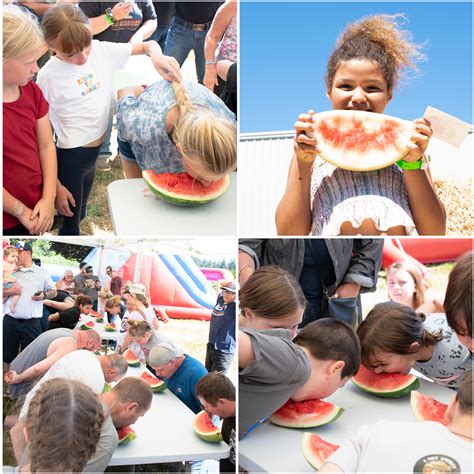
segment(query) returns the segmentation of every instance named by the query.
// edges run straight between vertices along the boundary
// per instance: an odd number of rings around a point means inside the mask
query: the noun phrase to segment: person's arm
[[[63,279],[60,279],[56,282],[55,287],[58,291],[59,290],[61,289],[61,285],[63,281]]]
[[[131,95],[138,98],[145,89],[143,86],[128,86],[123,88],[122,88],[117,91],[117,97],[119,101],[123,97]]]
[[[43,302],[44,305],[58,310],[63,311],[68,309],[74,306],[74,301],[72,298],[68,298],[63,302],[59,302],[52,300],[48,299],[44,299]]]
[[[252,347],[251,340],[250,336],[243,331],[238,332],[239,341],[238,339],[239,347],[238,354],[239,364],[239,368],[243,369],[255,361],[255,354]]]
[[[23,421],[19,420],[11,429],[10,432],[12,447],[16,461],[19,463],[22,457],[24,451],[26,447],[26,442],[24,434],[24,425]]]
[[[56,183],[56,193],[55,206],[61,215],[68,217],[72,217],[73,213],[70,206],[75,207],[76,205],[74,198],[72,194],[66,187],[62,185],[58,179]]]
[[[130,43],[141,43],[148,38],[153,34],[157,27],[157,19],[147,19],[141,26],[133,35],[130,39]]]
[[[4,299],[6,297],[20,295],[22,294],[22,287],[17,283],[13,283],[13,285],[9,288],[7,288],[3,289],[3,295]]]
[[[54,218],[54,205],[56,194],[57,170],[56,148],[54,143],[48,113],[36,121],[36,132],[40,159],[43,179],[43,190],[41,199],[36,204],[29,219],[35,219],[38,215],[38,220],[34,230],[35,233],[40,235],[51,229]]]
[[[12,195],[3,187],[3,211],[15,217],[19,220],[21,224],[27,228],[30,234],[30,235],[34,235],[34,229],[36,228],[38,221],[38,216],[33,219],[31,218],[32,214],[32,210],[19,200]]]
[[[181,81],[181,73],[179,64],[175,58],[170,56],[165,56],[162,52],[161,48],[156,41],[148,41],[143,43],[138,43],[132,44],[132,51],[131,55],[138,55],[145,54],[149,56],[155,68],[163,78],[169,81],[176,80]]]
[[[444,207],[439,198],[434,188],[429,168],[425,169],[403,170],[403,177],[408,196],[409,203],[418,234],[423,235],[445,235],[446,231],[446,215]],[[412,150],[403,160],[407,162],[416,162],[425,154],[428,144],[433,132],[432,131],[430,122],[425,119],[415,119],[415,129],[412,135],[411,141],[406,145]]]
[[[294,142],[294,149],[295,153],[292,159],[289,170],[286,190],[277,208],[275,218],[278,235],[308,235],[311,229],[312,219],[310,190],[311,192],[311,175],[314,162],[318,152],[316,139],[311,136],[314,129],[314,111],[310,111],[306,114],[301,114],[295,124],[295,130],[296,134]]]
[[[106,18],[105,11],[102,14],[89,18],[89,22],[91,26],[93,35],[96,35],[104,31],[109,28],[113,24]],[[120,2],[112,7],[112,14],[115,20],[122,20],[128,16],[133,7],[133,3],[124,3]],[[89,2],[92,4],[98,4],[100,9],[100,2]],[[86,15],[89,8],[88,6],[86,10]],[[83,3],[89,3],[87,2],[80,2]]]
[[[217,66],[215,56],[215,52],[219,42],[223,36],[233,17],[237,11],[237,2],[227,2],[220,6],[215,15],[211,26],[205,38],[205,59],[206,63],[205,68],[204,84],[209,90],[214,91],[214,87],[218,85]]]
[[[242,289],[242,287],[259,266],[258,258],[256,254],[253,255],[248,252],[254,249],[249,248],[249,250],[246,249],[246,244],[244,245],[239,245],[238,264],[238,277],[239,285]]]

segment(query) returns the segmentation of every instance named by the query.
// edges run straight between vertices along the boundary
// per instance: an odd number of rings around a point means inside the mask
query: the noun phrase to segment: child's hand
[[[412,151],[402,159],[407,162],[416,162],[422,157],[426,150],[433,133],[430,122],[424,118],[420,118],[413,121],[415,125],[411,138],[411,140],[407,143],[407,147]]]
[[[36,227],[35,225],[34,232],[36,234],[41,235],[50,230],[53,224],[54,218],[54,201],[51,199],[41,198],[37,203],[34,208],[30,217],[30,221],[38,217]]]
[[[18,383],[18,379],[17,381],[18,376],[17,372],[12,370],[8,372],[5,375],[4,379],[7,384],[14,384]]]
[[[315,113],[312,109],[305,114],[300,114],[297,121],[294,126],[296,134],[294,141],[294,149],[297,159],[306,163],[313,163],[319,151],[317,147],[317,142],[313,135],[315,129],[314,124],[315,122],[313,117]]]
[[[75,207],[76,205],[74,198],[70,191],[64,186],[58,182],[57,186],[57,190],[55,204],[56,208],[60,214],[66,217],[72,217],[73,213],[70,206]]]
[[[55,321],[59,320],[59,313],[53,313],[55,314],[51,314],[48,318],[48,321]]]
[[[23,212],[21,216],[18,216],[18,219],[22,225],[24,225],[28,230],[30,235],[36,235],[34,231],[35,228],[39,220],[39,217],[37,216],[33,219],[31,219],[32,210],[29,207],[28,209],[25,205]]]
[[[158,54],[154,54],[152,53],[150,57],[155,68],[160,74],[163,78],[169,81],[176,80],[181,82],[181,75],[180,68],[179,64],[175,58],[170,56],[166,56],[162,53]]]

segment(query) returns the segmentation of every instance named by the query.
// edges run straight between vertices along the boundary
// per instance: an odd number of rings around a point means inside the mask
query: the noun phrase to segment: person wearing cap
[[[187,354],[184,354],[182,350],[171,343],[162,343],[155,346],[150,352],[148,358],[148,363],[153,369],[157,377],[164,380],[168,389],[175,395],[190,409],[196,414],[200,412],[202,408],[196,393],[196,385],[203,376],[207,374],[207,370],[201,362]]]
[[[54,284],[47,270],[35,264],[32,259],[32,247],[28,242],[20,241],[14,246],[18,249],[18,262],[17,281],[11,287],[4,290],[3,296],[8,297],[20,295],[14,311],[10,311],[10,298],[7,298],[4,304],[3,335],[3,351],[4,371],[8,371],[9,365],[15,357],[37,337],[41,334],[41,320],[43,313],[43,302],[45,298],[53,298],[57,294]]]
[[[82,294],[88,296],[92,299],[93,303],[93,310],[97,312],[98,306],[98,295],[101,288],[100,282],[98,277],[93,274],[93,267],[82,262],[80,265],[80,272],[74,279],[75,286],[77,295]]]
[[[225,373],[232,361],[236,348],[235,332],[236,326],[236,305],[235,301],[236,295],[236,287],[235,282],[228,280],[219,280],[221,292],[218,296],[216,304],[212,312],[209,331],[209,339],[207,345],[205,364],[206,369],[210,372],[216,372]]]

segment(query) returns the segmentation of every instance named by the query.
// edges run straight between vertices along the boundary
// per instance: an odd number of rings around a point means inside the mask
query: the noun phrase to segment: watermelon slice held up
[[[445,404],[438,401],[431,397],[424,395],[417,391],[411,391],[410,405],[415,416],[419,421],[433,421],[441,423],[446,426],[445,416],[448,406]]]
[[[129,426],[118,429],[117,432],[119,439],[119,444],[121,445],[126,444],[136,439],[137,437],[136,433],[134,431],[131,427],[132,426]]]
[[[340,446],[332,444],[322,439],[321,437],[314,433],[304,433],[302,440],[302,449],[305,458],[312,467],[317,470],[321,468],[324,463]]]
[[[158,393],[162,392],[166,389],[166,385],[165,382],[153,376],[153,375],[146,371],[144,371],[140,376],[141,378],[147,382],[150,386],[153,392]]]
[[[230,185],[230,176],[228,175],[221,179],[206,186],[186,173],[171,174],[171,173],[157,174],[150,170],[147,170],[142,172],[144,181],[153,193],[158,197],[164,201],[174,205],[190,207],[197,206],[211,202],[223,195]]]
[[[361,364],[358,373],[351,379],[353,383],[361,389],[376,396],[388,398],[398,398],[409,394],[412,390],[416,390],[420,385],[417,377],[410,375],[405,375],[397,373],[385,373],[377,374],[373,371],[368,369]]]
[[[93,321],[89,321],[89,322],[81,324],[80,329],[85,330],[93,329],[94,327],[94,323]]]
[[[334,110],[319,113],[314,116],[315,122],[315,129],[314,136],[318,143],[318,148],[323,159],[338,167],[354,171],[366,171],[384,168],[405,157],[410,151],[405,145],[410,139],[415,126],[411,122],[381,114],[371,112],[347,110]]]
[[[220,431],[212,422],[207,413],[203,410],[196,415],[193,420],[193,427],[198,436],[205,441],[210,442],[219,442],[223,440],[222,435]]]
[[[289,400],[283,406],[270,416],[269,420],[273,423],[280,426],[294,428],[305,428],[323,425],[331,422],[337,419],[345,410],[328,402],[320,400],[309,400],[297,402]]]
[[[109,323],[104,325],[104,330],[108,332],[112,332],[117,330],[116,329],[115,323]]]
[[[127,349],[123,354],[129,366],[136,367],[140,366],[140,361],[139,359],[133,351],[129,349]]]

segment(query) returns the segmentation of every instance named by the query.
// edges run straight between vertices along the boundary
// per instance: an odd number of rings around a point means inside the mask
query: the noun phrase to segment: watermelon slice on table
[[[95,317],[95,322],[99,323],[103,323],[104,322],[104,318],[101,316],[97,317]]]
[[[147,170],[142,173],[144,181],[153,193],[158,197],[164,201],[179,206],[192,207],[209,203],[215,200],[224,194],[230,185],[231,180],[229,175],[206,186],[186,173],[171,174],[171,173],[157,174],[150,170]]]
[[[436,400],[417,391],[411,391],[410,405],[415,416],[419,421],[433,421],[438,422],[446,426],[445,415],[448,407],[449,406]]]
[[[112,386],[108,383],[106,382],[105,384],[104,382],[103,393],[110,392],[112,390]]]
[[[223,440],[222,435],[220,431],[212,422],[208,414],[203,410],[196,415],[193,420],[193,427],[198,436],[205,441],[210,442],[219,442]]]
[[[132,426],[128,426],[116,430],[119,438],[119,444],[121,445],[126,444],[136,439],[137,437],[136,433],[134,431],[131,427]]]
[[[129,349],[127,349],[123,354],[129,366],[136,367],[140,366],[140,361],[139,359],[133,351]]]
[[[143,371],[140,377],[147,382],[150,386],[153,392],[158,393],[162,392],[166,389],[166,385],[165,382],[155,377],[147,371]]]
[[[319,426],[332,422],[342,415],[344,409],[330,403],[320,400],[309,400],[296,402],[289,400],[269,418],[271,422],[282,427],[299,428],[305,428]]]
[[[94,323],[93,321],[89,321],[89,322],[81,324],[80,329],[85,330],[93,329],[94,327]]]
[[[116,323],[108,323],[104,325],[104,330],[108,332],[112,332],[117,330],[115,324]]]
[[[409,394],[412,390],[416,390],[420,384],[418,378],[412,375],[405,375],[397,373],[385,373],[377,374],[373,371],[368,369],[361,364],[358,373],[351,379],[353,383],[361,389],[369,393],[380,397],[391,398],[398,398]]]
[[[102,315],[98,312],[94,310],[90,310],[89,316],[90,315],[91,317],[98,318],[102,318]]]
[[[366,171],[384,168],[405,157],[410,151],[406,146],[406,142],[410,141],[415,125],[411,122],[381,114],[371,112],[344,110],[334,110],[316,114],[314,117],[315,121],[315,129],[314,136],[318,143],[318,148],[323,159],[338,167],[354,171]]]
[[[338,445],[332,444],[322,439],[321,437],[314,433],[304,433],[302,439],[302,448],[304,457],[313,468],[317,470],[321,468],[324,463],[340,446]]]

